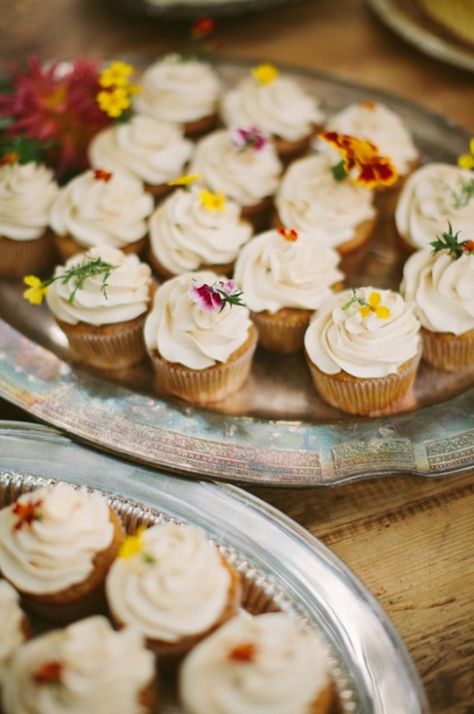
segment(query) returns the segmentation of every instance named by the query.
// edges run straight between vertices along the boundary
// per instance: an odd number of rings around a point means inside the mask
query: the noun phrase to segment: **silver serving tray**
[[[421,714],[429,711],[425,695],[412,662],[398,634],[377,602],[346,567],[323,544],[297,524],[269,505],[234,486],[179,478],[112,458],[77,445],[54,430],[38,425],[3,421],[0,425],[0,507],[14,499],[19,490],[28,490],[43,484],[45,480],[61,480],[99,490],[108,496],[128,524],[168,519],[191,523],[204,529],[245,576],[247,597],[254,611],[281,609],[322,632],[330,653],[331,668],[338,692],[341,714]],[[168,708],[166,714],[180,711]]]
[[[118,8],[131,15],[150,18],[180,20],[189,20],[204,16],[219,17],[232,17],[248,13],[258,13],[287,3],[291,0],[218,0],[201,0],[197,2],[193,0],[115,0],[111,2],[107,0],[109,6],[115,13]]]
[[[163,400],[153,394],[152,370],[148,362],[122,373],[89,372],[73,366],[65,338],[44,306],[35,308],[21,299],[22,285],[0,282],[0,395],[26,410],[32,416],[53,425],[86,442],[138,462],[194,476],[241,482],[290,486],[333,485],[357,478],[398,473],[437,476],[464,471],[474,467],[474,371],[448,375],[422,364],[410,402],[403,405],[404,411],[370,419],[347,416],[320,400],[313,387],[302,355],[278,356],[258,350],[249,381],[240,391],[206,411],[172,399]],[[375,90],[349,84],[322,74],[288,68],[309,91],[321,97],[329,114],[356,100],[371,99],[385,102],[401,115],[414,134],[424,160],[454,161],[468,146],[468,134],[445,119],[403,99]],[[398,288],[403,260],[397,244],[392,218],[394,195],[390,191],[378,196],[381,218],[367,258],[359,271],[348,276],[352,285],[365,284]],[[216,65],[226,85],[234,84],[248,69],[249,63],[221,62]]]

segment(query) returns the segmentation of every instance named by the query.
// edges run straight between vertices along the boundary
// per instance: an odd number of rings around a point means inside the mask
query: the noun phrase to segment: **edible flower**
[[[129,560],[140,554],[143,560],[148,563],[154,562],[154,558],[149,554],[144,551],[143,536],[148,527],[142,525],[136,530],[135,534],[127,536],[121,545],[118,552],[118,557],[124,560]]]
[[[133,66],[121,61],[114,62],[101,72],[99,78],[99,84],[103,89],[97,93],[96,99],[100,109],[113,119],[128,120],[131,116],[131,112],[128,112],[131,106],[131,99],[132,95],[138,93],[140,89],[138,85],[130,83],[129,78],[134,71]]]
[[[251,127],[247,129],[237,127],[231,130],[231,140],[234,145],[239,151],[243,151],[248,148],[252,148],[257,152],[261,150],[267,145],[268,141],[267,137],[257,127]]]
[[[226,196],[222,193],[214,193],[208,190],[204,190],[200,192],[199,196],[201,203],[205,209],[211,212],[220,211],[224,210],[226,201]]]
[[[32,275],[28,275],[24,277],[24,285],[30,286],[23,292],[23,298],[34,305],[41,305],[44,297],[47,291],[47,287],[39,277]]]
[[[356,290],[353,289],[353,294],[351,299],[342,306],[342,310],[346,310],[355,303],[359,303],[358,311],[364,320],[372,314],[374,314],[381,319],[388,319],[392,313],[389,308],[380,304],[381,300],[381,295],[376,291],[371,291],[369,295],[368,301],[365,300],[357,294]]]
[[[218,46],[217,41],[209,37],[214,32],[216,25],[215,21],[210,17],[200,17],[191,25],[189,38],[185,46],[182,51],[178,53],[178,61],[183,62],[198,59],[208,54]]]
[[[0,166],[3,166],[11,164],[18,163],[20,158],[18,153],[11,151],[13,152],[8,152],[3,155],[0,159]]]
[[[355,137],[334,132],[323,132],[319,136],[342,154],[341,162],[332,167],[334,178],[339,181],[347,177],[353,168],[359,172],[351,179],[355,184],[371,189],[381,186],[389,186],[394,184],[398,178],[396,168],[388,157],[381,156],[377,147],[369,141],[362,140]]]
[[[167,182],[167,186],[176,186],[189,187],[195,182],[201,179],[201,175],[197,174],[185,174],[177,178],[171,180]]]
[[[122,115],[124,111],[130,108],[131,102],[129,94],[125,88],[120,87],[109,91],[104,90],[98,93],[97,97],[97,101],[100,109],[106,113],[110,118],[118,118]]]
[[[469,148],[469,152],[463,154],[458,157],[457,163],[460,168],[470,170],[474,170],[474,137],[470,139]]]
[[[255,643],[250,642],[246,642],[237,645],[231,649],[228,655],[228,658],[233,661],[243,663],[250,663],[254,661],[257,652],[257,648]]]
[[[46,685],[56,685],[62,683],[63,668],[63,664],[58,661],[54,660],[43,663],[32,675],[32,679],[35,684],[39,686]]]
[[[129,83],[129,77],[133,74],[134,70],[133,66],[122,61],[116,61],[102,71],[99,77],[99,82],[100,86],[107,88],[112,86],[117,87],[126,87]]]
[[[191,35],[196,38],[202,38],[207,36],[211,34],[215,29],[215,21],[210,17],[199,17],[193,24],[191,28]]]
[[[370,100],[364,100],[359,104],[364,108],[370,110],[374,110],[376,106],[376,104],[374,101]]]
[[[287,241],[292,242],[298,241],[297,240],[299,236],[298,232],[294,229],[288,229],[282,226],[278,229],[278,233]]]
[[[254,78],[262,85],[266,85],[272,83],[279,75],[279,71],[273,64],[267,63],[263,63],[253,68],[252,68],[251,72]]]
[[[102,182],[108,183],[111,179],[113,175],[112,172],[100,168],[94,170],[94,179],[98,181],[104,181]]]
[[[36,520],[41,520],[43,515],[41,509],[43,503],[42,499],[34,501],[18,502],[13,505],[12,509],[12,513],[19,517],[14,526],[13,530],[17,531],[21,530],[24,525],[31,525]]]
[[[205,283],[193,285],[191,285],[189,292],[191,298],[203,310],[210,313],[221,312],[224,308],[225,304],[243,306],[245,306],[241,299],[243,292],[237,288],[233,279],[226,281],[218,281],[211,285]]]
[[[433,248],[433,255],[442,250],[446,250],[453,260],[457,260],[464,254],[474,255],[474,240],[459,241],[459,230],[455,234],[451,224],[448,220],[448,230],[442,233],[441,237],[438,236],[436,240],[431,242],[430,244]]]

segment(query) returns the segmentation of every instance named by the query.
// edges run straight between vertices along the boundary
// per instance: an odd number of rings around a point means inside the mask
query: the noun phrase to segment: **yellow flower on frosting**
[[[209,211],[220,211],[225,208],[226,196],[222,193],[213,193],[210,191],[204,190],[199,193],[201,204]]]
[[[146,530],[146,526],[142,525],[137,530],[135,534],[127,536],[119,548],[118,555],[121,559],[128,560],[143,552],[143,535]]]
[[[197,174],[185,174],[177,178],[168,181],[168,186],[191,186],[195,182],[201,179],[201,175]]]
[[[381,297],[380,293],[374,291],[370,293],[368,300],[368,304],[363,305],[358,308],[359,312],[363,318],[367,318],[370,314],[375,313],[379,318],[384,319],[388,319],[391,313],[390,309],[385,306],[380,305]]]
[[[43,283],[39,277],[33,275],[25,276],[23,282],[29,287],[25,290],[23,294],[23,298],[30,302],[31,304],[36,305],[40,305],[47,291],[47,287]]]
[[[131,106],[129,95],[125,88],[117,88],[112,91],[102,91],[97,94],[97,99],[100,109],[106,113],[109,116],[113,118],[118,118],[127,109]]]
[[[133,74],[134,68],[129,64],[122,61],[116,61],[102,71],[99,77],[99,84],[103,87],[109,87],[113,86],[118,87],[123,87],[128,84],[130,75]]]
[[[268,63],[264,63],[254,67],[251,71],[253,76],[260,84],[265,85],[269,84],[275,80],[279,75],[279,70],[272,64]]]
[[[470,141],[469,148],[469,152],[463,154],[458,157],[458,167],[469,170],[474,170],[474,136]]]

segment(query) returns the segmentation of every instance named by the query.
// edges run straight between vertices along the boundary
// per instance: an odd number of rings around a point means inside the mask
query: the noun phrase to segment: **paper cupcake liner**
[[[344,372],[340,372],[334,375],[328,375],[319,370],[306,354],[307,361],[315,387],[322,398],[331,405],[345,412],[362,415],[370,415],[385,409],[394,403],[402,399],[413,386],[421,354],[420,353],[400,366],[397,372],[380,378],[356,378]]]
[[[89,365],[100,368],[112,369],[122,369],[137,363],[145,357],[146,351],[143,335],[143,327],[146,315],[142,315],[130,321],[97,327],[83,323],[73,325],[57,320],[58,324],[67,336],[71,350],[77,359]]]
[[[21,280],[25,275],[32,274],[42,274],[55,264],[56,252],[51,232],[46,232],[43,236],[37,239],[25,241],[13,240],[8,238],[0,237],[0,277],[9,280]]]
[[[157,276],[164,281],[177,276],[167,269],[156,256],[151,246],[148,251],[146,259]],[[194,270],[209,270],[214,272],[218,275],[226,276],[230,276],[234,270],[235,261],[227,264],[218,264],[212,265],[206,264],[200,266]]]
[[[257,341],[256,329],[252,329],[244,345],[232,355],[227,362],[200,370],[195,370],[176,363],[171,363],[160,357],[155,350],[150,353],[156,377],[155,386],[159,392],[177,396],[187,401],[197,404],[205,404],[221,400],[241,387],[248,377]]]
[[[57,250],[60,255],[63,262],[65,262],[70,258],[78,253],[87,252],[88,246],[81,245],[72,236],[61,236],[54,234],[54,242]],[[112,246],[127,254],[131,253],[135,253],[139,255],[146,249],[148,242],[148,238],[146,237],[123,246]]]
[[[431,365],[439,369],[447,371],[454,371],[470,367],[474,367],[474,329],[462,335],[457,336],[451,333],[436,333],[422,328],[423,350],[423,359]]]
[[[252,318],[258,330],[259,338],[259,345],[271,351],[283,354],[288,354],[297,352],[303,349],[304,345],[304,335],[309,324],[313,311],[309,310],[289,309],[282,309],[273,314],[266,312],[252,313]]]

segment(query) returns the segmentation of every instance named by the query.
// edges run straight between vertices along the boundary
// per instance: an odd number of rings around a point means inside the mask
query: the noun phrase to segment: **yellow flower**
[[[169,186],[188,186],[192,185],[196,181],[201,180],[201,175],[197,174],[185,174],[177,178],[167,182]]]
[[[102,71],[99,77],[99,85],[106,88],[111,86],[120,87],[125,87],[128,83],[130,75],[133,73],[134,69],[132,66],[122,61],[116,61]]]
[[[458,157],[457,163],[460,168],[470,170],[474,170],[474,136],[470,141],[469,148],[469,152],[463,154]]]
[[[380,304],[381,296],[378,292],[372,291],[369,296],[367,305],[363,305],[358,308],[361,315],[364,319],[368,317],[371,313],[375,313],[379,318],[384,319],[388,319],[391,313],[390,309]]]
[[[135,534],[127,536],[119,548],[118,555],[121,559],[127,560],[143,552],[143,535],[146,530],[146,526],[142,525],[137,530]]]
[[[213,193],[206,190],[202,190],[199,195],[201,203],[208,211],[219,211],[223,210],[225,206],[226,198],[223,193]]]
[[[279,74],[279,70],[273,65],[268,63],[264,63],[254,67],[251,71],[253,76],[260,84],[264,85],[269,84],[275,80]]]
[[[123,88],[118,88],[111,91],[102,91],[97,94],[97,99],[100,109],[104,111],[109,116],[113,118],[118,118],[124,111],[130,107],[131,103],[127,91]]]
[[[23,298],[30,302],[31,304],[36,305],[40,305],[47,291],[47,286],[44,286],[40,278],[33,275],[25,276],[23,282],[29,287],[25,290],[23,294]]]

